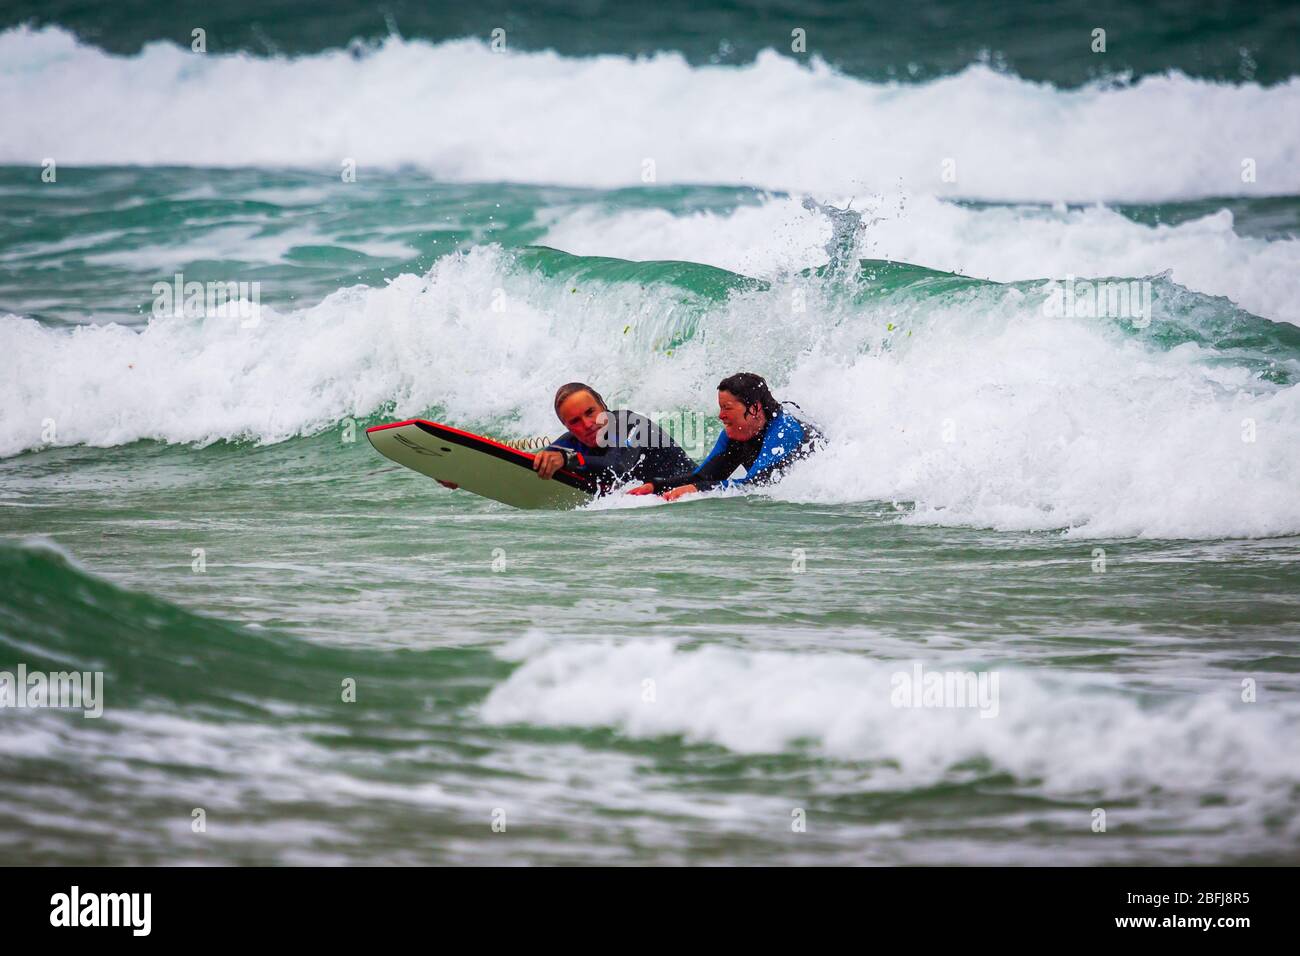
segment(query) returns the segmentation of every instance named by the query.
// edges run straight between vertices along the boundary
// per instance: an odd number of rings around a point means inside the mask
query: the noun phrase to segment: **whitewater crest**
[[[1160,201],[1203,197],[1300,194],[1300,126],[1276,121],[1300,113],[1300,77],[1272,86],[1218,83],[1170,73],[1123,86],[1100,83],[1066,91],[976,64],[955,75],[919,84],[873,83],[839,73],[817,58],[804,66],[767,49],[751,64],[692,66],[680,55],[563,57],[552,52],[496,52],[484,41],[469,39],[433,43],[390,37],[374,50],[337,50],[295,57],[210,53],[200,56],[172,43],[153,42],[134,56],[117,56],[84,44],[64,29],[16,27],[0,33],[0,111],[6,118],[0,162],[35,165],[45,156],[73,165],[293,166],[323,169],[421,167],[444,181],[502,181],[597,186],[642,185],[649,161],[658,183],[725,183],[840,193],[903,186],[916,193],[990,200]],[[1243,166],[1242,143],[1250,143],[1250,172]]]
[[[938,697],[918,702],[901,700],[897,689],[922,664],[845,654],[761,651],[718,646],[687,649],[668,639],[555,642],[535,631],[497,651],[520,666],[483,702],[479,713],[487,723],[613,728],[632,738],[681,737],[690,743],[721,746],[740,753],[779,753],[796,747],[868,767],[874,789],[910,790],[960,778],[973,763],[984,762],[1019,779],[1038,779],[1046,792],[1064,798],[1083,793],[1140,794],[1176,787],[1194,793],[1230,791],[1243,818],[1286,809],[1298,778],[1293,726],[1300,716],[1290,704],[1268,711],[1233,705],[1231,693],[1144,704],[1094,678],[959,662],[956,672],[1000,681],[999,710],[992,720],[982,700]],[[924,666],[935,674],[944,665],[931,661]]]
[[[1300,532],[1300,500],[1293,494],[1300,453],[1300,353],[1288,330],[1153,276],[1153,321],[1051,315],[1048,283],[999,284],[898,263],[864,262],[853,279],[807,271],[759,281],[698,264],[585,259],[552,250],[481,247],[438,260],[426,276],[402,275],[384,287],[343,289],[311,308],[279,312],[265,305],[255,325],[231,315],[155,315],[141,331],[117,325],[55,329],[13,315],[0,319],[0,349],[12,358],[14,373],[0,382],[0,454],[56,445],[120,445],[144,439],[201,445],[220,440],[275,442],[381,417],[427,415],[508,438],[554,430],[550,400],[558,381],[596,381],[611,401],[650,412],[710,415],[718,376],[741,369],[760,370],[831,437],[831,446],[769,493],[792,502],[907,501],[907,521],[1099,535],[1171,537],[1269,536]]]

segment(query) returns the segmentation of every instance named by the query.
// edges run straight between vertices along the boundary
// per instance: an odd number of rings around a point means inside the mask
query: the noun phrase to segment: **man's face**
[[[589,447],[598,447],[598,437],[607,420],[607,414],[589,391],[579,391],[568,397],[560,404],[558,412],[561,422],[581,443]]]
[[[766,417],[761,407],[757,406],[748,412],[742,401],[730,392],[720,390],[718,394],[719,410],[719,418],[729,439],[737,441],[746,441],[758,434],[766,423]]]

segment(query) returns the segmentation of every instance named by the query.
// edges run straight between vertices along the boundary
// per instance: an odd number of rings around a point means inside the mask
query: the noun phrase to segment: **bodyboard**
[[[414,419],[369,427],[365,433],[373,447],[387,458],[428,477],[453,484],[464,490],[522,509],[571,509],[587,503],[600,491],[593,479],[562,469],[549,480],[540,479],[532,469],[534,455],[486,437],[430,421]]]

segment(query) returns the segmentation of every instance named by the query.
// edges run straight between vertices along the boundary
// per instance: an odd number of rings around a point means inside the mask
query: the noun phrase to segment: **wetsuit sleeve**
[[[574,450],[580,450],[580,446],[576,438],[570,432],[566,432],[548,445],[543,450],[549,451]]]
[[[641,464],[646,455],[644,450],[633,447],[612,447],[608,448],[585,448],[582,453],[586,464],[575,469],[582,473],[605,472],[612,477],[621,477],[632,475]]]
[[[594,448],[583,445],[570,433],[566,433],[544,449],[550,451],[579,452],[582,458],[567,465],[570,470],[580,474],[593,475],[599,473],[605,473],[611,476],[621,476],[633,473],[636,468],[640,467],[645,454],[643,450],[635,447],[620,447]]]
[[[768,483],[778,476],[787,466],[805,454],[803,450],[806,434],[802,423],[786,415],[768,430],[758,456],[742,478],[722,480],[716,483],[717,487],[752,486]]]
[[[686,485],[693,484],[702,491],[715,486],[722,479],[733,472],[737,466],[727,454],[729,441],[725,432],[720,433],[718,439],[709,455],[693,470],[665,478],[659,477],[652,479],[655,493]]]
[[[545,447],[542,451],[558,451],[562,453],[571,452],[584,452],[583,447],[571,432],[565,432],[563,435]],[[579,472],[583,468],[575,458],[570,465],[571,455],[565,454],[566,461],[565,466]]]
[[[633,477],[643,481],[653,481],[657,476],[687,474],[695,469],[695,464],[685,450],[675,444],[670,446],[648,449],[644,459],[633,471]]]

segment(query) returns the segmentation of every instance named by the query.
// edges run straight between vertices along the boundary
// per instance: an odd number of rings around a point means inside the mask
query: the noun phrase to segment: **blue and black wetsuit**
[[[815,427],[800,421],[786,411],[768,421],[763,431],[747,441],[736,441],[729,439],[724,429],[708,457],[690,473],[680,473],[668,478],[656,477],[652,479],[656,493],[693,483],[700,491],[723,487],[750,487],[770,483],[780,477],[791,463],[806,457],[817,448],[823,437]],[[745,467],[745,477],[734,479],[729,477],[739,467]]]
[[[633,480],[646,481],[656,475],[675,474],[693,467],[693,460],[668,434],[647,417],[625,409],[608,411],[608,419],[598,438],[596,448],[585,445],[568,431],[545,449],[566,453],[566,467],[580,474],[595,478],[605,491],[623,482]],[[581,455],[580,461],[573,452]]]

